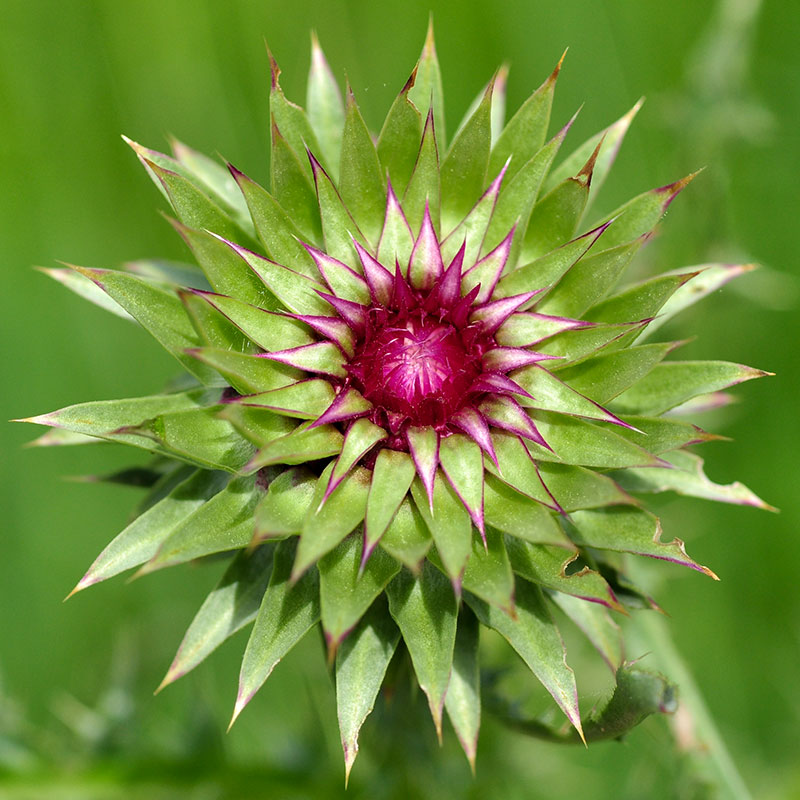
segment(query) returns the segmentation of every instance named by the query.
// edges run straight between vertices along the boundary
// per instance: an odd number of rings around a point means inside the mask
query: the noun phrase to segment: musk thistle
[[[186,674],[235,631],[254,622],[243,660],[234,720],[284,655],[312,628],[321,624],[335,674],[339,721],[347,771],[355,759],[358,734],[396,653],[409,655],[439,734],[445,709],[470,761],[474,761],[480,717],[478,644],[481,624],[500,633],[552,695],[579,736],[583,735],[575,680],[551,612],[554,606],[579,626],[615,672],[624,664],[614,613],[653,602],[625,576],[622,553],[664,559],[716,577],[688,556],[681,539],[662,539],[659,522],[637,496],[662,491],[764,507],[743,485],[711,483],[689,445],[717,438],[685,420],[686,413],[724,402],[726,387],[766,374],[735,363],[672,360],[679,343],[647,339],[666,319],[748,269],[744,266],[703,265],[626,283],[626,269],[691,176],[640,194],[607,217],[587,224],[589,208],[640,105],[565,156],[559,154],[571,122],[548,138],[550,111],[560,64],[504,125],[505,70],[497,71],[448,143],[439,68],[430,32],[419,61],[373,138],[349,87],[344,98],[314,38],[306,111],[284,98],[275,61],[271,62],[271,186],[269,192],[232,165],[224,167],[176,141],[172,157],[128,141],[172,209],[172,223],[200,266],[140,261],[118,270],[73,267],[48,271],[84,296],[144,326],[186,368],[186,380],[160,395],[77,405],[27,420],[52,427],[38,442],[48,444],[106,440],[140,447],[156,456],[150,464],[112,477],[149,487],[139,516],[108,545],[74,589],[78,591],[134,567],[140,574],[225,552],[231,564],[191,624],[162,685]]]

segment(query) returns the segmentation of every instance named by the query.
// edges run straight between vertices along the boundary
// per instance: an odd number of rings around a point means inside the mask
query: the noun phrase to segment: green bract
[[[555,604],[582,629],[621,680],[612,706],[590,721],[589,736],[617,735],[662,702],[663,685],[643,687],[625,661],[613,614],[647,599],[624,574],[621,553],[651,556],[714,575],[687,555],[682,541],[662,536],[659,521],[634,495],[662,491],[766,507],[740,483],[722,487],[708,480],[690,446],[716,437],[684,420],[687,412],[722,401],[726,388],[766,373],[734,363],[672,360],[679,342],[653,343],[647,338],[662,322],[747,269],[743,266],[703,265],[628,284],[625,271],[688,178],[640,194],[605,219],[591,221],[590,207],[639,106],[564,157],[560,151],[570,125],[547,137],[558,67],[504,125],[505,70],[495,75],[449,140],[445,140],[442,82],[430,34],[420,60],[390,109],[377,139],[369,132],[349,88],[344,99],[314,39],[306,111],[285,99],[271,60],[271,186],[269,192],[231,165],[225,168],[176,141],[172,157],[129,142],[173,210],[173,224],[200,266],[140,261],[122,271],[82,268],[47,270],[77,293],[145,327],[190,373],[184,389],[150,397],[80,404],[27,420],[54,428],[39,443],[123,442],[156,454],[151,466],[116,478],[148,486],[144,510],[99,556],[74,591],[137,567],[141,574],[219,553],[231,554],[230,567],[197,613],[163,682],[167,684],[188,672],[234,632],[253,622],[241,669],[235,719],[281,659],[313,626],[322,625],[335,675],[339,719],[347,771],[356,757],[359,728],[373,706],[391,659],[407,652],[439,733],[445,710],[472,763],[480,724],[479,628],[488,625],[509,642],[583,737],[576,686],[551,609]]]

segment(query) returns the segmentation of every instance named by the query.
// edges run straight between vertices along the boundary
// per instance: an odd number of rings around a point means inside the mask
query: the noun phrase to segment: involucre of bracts
[[[679,342],[652,342],[647,337],[668,318],[749,268],[741,265],[702,265],[628,283],[625,270],[691,176],[639,194],[606,218],[590,222],[589,210],[640,105],[564,157],[560,152],[571,122],[548,138],[551,103],[561,63],[504,125],[506,71],[497,72],[447,142],[439,67],[430,31],[421,58],[391,107],[377,138],[369,132],[349,87],[344,98],[314,38],[306,110],[286,100],[271,56],[271,187],[269,192],[231,164],[225,168],[176,140],[172,157],[128,141],[173,211],[173,224],[200,266],[146,260],[115,270],[77,267],[47,271],[76,292],[147,329],[191,376],[183,389],[154,396],[82,404],[28,419],[53,428],[38,444],[116,441],[155,453],[152,465],[111,477],[149,488],[142,513],[109,544],[74,589],[80,590],[134,567],[145,573],[223,552],[232,555],[229,569],[197,613],[163,682],[185,675],[236,630],[254,623],[242,663],[235,719],[284,655],[312,628],[321,624],[335,673],[338,713],[347,771],[355,759],[358,735],[399,646],[408,653],[439,734],[445,709],[471,763],[475,760],[480,714],[478,643],[481,624],[505,637],[582,736],[576,683],[550,610],[556,606],[579,626],[615,672],[625,661],[614,614],[652,601],[624,575],[620,553],[663,559],[716,577],[688,556],[680,539],[662,539],[659,521],[637,497],[661,491],[765,507],[745,486],[710,482],[690,445],[717,438],[685,420],[686,412],[725,401],[727,388],[766,373],[731,362],[673,360]]]

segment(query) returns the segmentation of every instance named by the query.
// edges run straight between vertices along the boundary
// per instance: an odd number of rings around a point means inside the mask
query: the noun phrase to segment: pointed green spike
[[[422,222],[426,205],[429,207],[435,231],[440,232],[440,181],[438,133],[434,129],[434,116],[429,113],[425,123],[421,142],[414,168],[403,196],[402,207],[412,231],[419,231]]]
[[[132,316],[169,352],[190,372],[203,382],[215,381],[215,373],[185,354],[185,349],[203,345],[177,295],[138,277],[113,270],[97,269],[67,265],[72,269],[91,280]]]
[[[364,552],[367,559],[387,529],[408,492],[415,474],[415,468],[411,457],[406,453],[385,448],[379,452],[374,464],[365,518]]]
[[[307,511],[310,508],[318,477],[304,467],[294,467],[283,472],[270,482],[266,495],[261,500],[255,511],[255,528],[253,538],[254,543],[270,539],[281,539],[294,534],[299,534]]]
[[[422,517],[410,497],[406,496],[401,503],[395,515],[380,540],[380,547],[407,567],[415,574],[419,572],[423,560],[433,544],[431,535]]]
[[[319,559],[334,548],[363,521],[365,512],[371,474],[368,470],[358,467],[346,476],[323,504],[322,501],[334,467],[332,462],[322,473],[315,489],[315,493],[305,518],[292,575],[294,580]]]
[[[273,131],[276,126],[282,133],[291,149],[298,154],[303,154],[307,148],[316,153],[320,153],[320,147],[313,129],[305,112],[302,108],[286,98],[279,83],[280,69],[271,52],[268,50],[271,77],[270,98],[270,121]]]
[[[422,119],[419,111],[409,99],[409,93],[415,82],[417,72],[416,68],[391,107],[383,124],[377,143],[377,150],[381,166],[384,174],[388,173],[389,178],[397,193],[402,196],[415,165],[420,146],[422,130]]]
[[[461,131],[455,138],[442,162],[441,169],[442,222],[443,232],[450,232],[467,213],[480,196],[485,186],[491,142],[491,108],[494,80],[490,84],[479,107]]]
[[[414,502],[430,531],[446,572],[450,579],[456,594],[460,594],[460,588],[464,570],[472,552],[472,525],[469,515],[462,502],[442,473],[437,471],[434,487],[432,510],[429,506],[427,497],[420,481],[416,480],[412,483],[411,489]]]
[[[746,381],[770,375],[766,372],[739,364],[721,361],[671,361],[658,364],[639,382],[618,396],[613,403],[614,409],[625,414],[658,415],[698,395],[714,392]]]
[[[658,455],[683,448],[692,445],[726,438],[708,433],[697,426],[683,421],[666,417],[627,416],[626,420],[639,429],[637,430],[630,429],[621,431],[623,435],[633,442],[647,448],[651,452]]]
[[[192,621],[167,672],[157,691],[188,673],[203,661],[223,642],[254,620],[258,612],[271,575],[274,546],[259,547],[254,553],[240,552],[233,561],[217,585],[207,597]]]
[[[227,404],[218,413],[219,417],[229,422],[239,434],[258,447],[264,447],[274,440],[284,437],[295,430],[297,426],[297,420],[279,415],[265,408],[250,407],[237,404]]]
[[[408,649],[420,687],[426,694],[436,730],[440,739],[443,706],[452,668],[457,622],[457,610],[456,599],[446,579],[432,566],[426,562],[417,578],[406,570],[401,571],[387,587],[386,592],[389,602],[390,613],[399,627],[405,644]]]
[[[224,473],[202,470],[190,473],[189,478],[182,470],[180,475],[184,478],[160,500],[135,519],[107,545],[72,591],[69,596],[131,568],[137,567],[153,558],[172,531],[188,518],[213,496],[223,489],[230,477]]]
[[[36,267],[40,272],[57,281],[80,297],[109,312],[123,319],[130,321],[135,320],[132,316],[106,293],[91,279],[72,269],[66,267],[60,268],[54,268]]]
[[[485,534],[483,515],[483,507],[484,503],[483,490],[484,479],[483,454],[479,446],[470,438],[461,434],[454,434],[441,440],[439,457],[441,465],[447,478],[464,505],[482,536]]]
[[[376,242],[383,223],[386,200],[386,192],[384,180],[375,145],[363,119],[351,89],[348,88],[346,116],[343,135],[340,164],[339,191],[343,202],[369,241]]]
[[[381,233],[377,251],[377,260],[391,269],[398,263],[403,267],[408,264],[414,245],[414,235],[391,185],[388,189],[384,224]]]
[[[669,542],[661,542],[662,530],[660,520],[652,514],[640,508],[632,506],[618,506],[604,509],[578,511],[571,515],[570,534],[578,544],[603,550],[633,553],[669,561],[689,567],[713,578],[719,579],[710,569],[699,564],[687,555],[683,541],[677,538]]]
[[[307,96],[306,103],[308,119],[319,143],[321,156],[330,167],[334,179],[338,179],[338,169],[343,130],[345,125],[345,111],[339,86],[326,59],[316,34],[311,32],[311,62],[307,87]]]
[[[643,104],[645,98],[641,98],[626,114],[606,128],[600,131],[583,143],[571,153],[548,175],[545,185],[545,191],[552,189],[561,181],[578,171],[598,146],[600,146],[593,174],[589,201],[589,205],[599,191],[615,160],[630,125]]]
[[[307,251],[299,242],[304,236],[277,200],[261,186],[231,165],[230,170],[237,182],[246,202],[258,236],[268,256],[275,261],[288,267],[314,280],[319,280],[319,275],[313,262]],[[312,239],[312,244],[320,244],[322,239]]]
[[[594,470],[578,466],[548,462],[540,462],[538,466],[540,475],[544,483],[561,508],[568,513],[574,510],[612,505],[633,503],[632,498],[608,477]],[[549,542],[539,542],[545,545]]]
[[[445,697],[445,708],[474,774],[481,711],[480,696],[479,645],[479,625],[477,619],[469,609],[463,608],[459,611],[453,662],[450,679]]]
[[[609,324],[602,323],[591,326],[569,329],[536,346],[537,352],[559,357],[559,369],[575,365],[587,359],[608,351],[614,351],[623,347],[639,334],[646,324],[646,320],[641,321]]]
[[[489,169],[489,174],[497,174],[509,157],[513,157],[509,169],[508,178],[511,179],[534,155],[545,143],[556,82],[565,53],[549,77],[522,105],[505,127],[492,148]]]
[[[320,341],[296,348],[278,351],[264,355],[263,357],[292,366],[307,372],[343,379],[347,377],[345,366],[346,361],[342,350],[332,342],[326,341]]]
[[[414,84],[408,92],[408,99],[423,113],[432,111],[440,147],[445,148],[445,137],[444,94],[442,84],[441,73],[436,53],[432,17],[429,24],[423,49],[415,70],[416,76]]]
[[[518,436],[495,429],[492,433],[492,438],[499,465],[499,469],[489,461],[485,462],[486,469],[514,489],[536,501],[555,509],[555,503],[548,493],[526,446]]]
[[[676,182],[643,193],[624,204],[602,221],[616,220],[606,239],[607,246],[618,245],[636,238],[652,230],[663,216],[672,200],[698,175],[697,171]]]
[[[278,544],[275,554],[272,574],[245,651],[240,672],[238,692],[231,725],[269,676],[278,663],[320,618],[318,575],[316,570],[310,571],[295,581],[290,580],[291,569],[294,558],[296,541],[292,539]]]
[[[374,605],[339,649],[336,656],[336,683],[337,713],[345,762],[346,784],[358,751],[358,735],[363,723],[372,710],[389,664],[399,642],[399,631],[386,610],[384,603]]]
[[[340,644],[359,621],[373,602],[402,567],[400,563],[381,550],[374,553],[363,568],[362,541],[359,536],[349,536],[319,561],[318,567],[320,575],[320,597],[323,629],[330,654],[335,653]]]
[[[278,127],[273,124],[272,131],[272,142],[270,160],[272,194],[306,239],[318,240],[322,233],[319,208],[313,185],[301,157],[305,150],[297,151],[293,149]]]
[[[234,478],[219,492],[173,529],[159,547],[155,555],[140,568],[137,576],[180,564],[205,556],[246,547],[252,537],[252,520],[253,512],[263,492],[256,484],[254,475]]]

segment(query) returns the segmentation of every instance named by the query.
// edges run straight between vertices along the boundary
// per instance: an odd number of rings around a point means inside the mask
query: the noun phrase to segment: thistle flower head
[[[478,622],[501,633],[544,685],[582,736],[577,690],[550,607],[557,606],[582,629],[614,671],[623,664],[623,648],[611,613],[653,602],[625,576],[622,554],[647,555],[714,575],[687,555],[681,540],[662,541],[660,523],[634,495],[665,491],[764,507],[743,485],[711,483],[689,446],[715,437],[683,419],[686,411],[763,372],[732,363],[667,359],[679,343],[646,340],[666,319],[748,268],[707,264],[628,283],[624,272],[688,178],[640,194],[609,216],[587,223],[587,213],[639,106],[560,159],[569,124],[547,139],[551,102],[560,65],[504,125],[505,70],[481,92],[448,145],[445,139],[441,78],[430,33],[421,57],[373,140],[349,88],[345,100],[314,38],[306,111],[285,99],[271,55],[271,186],[269,192],[230,164],[227,170],[177,141],[172,157],[129,142],[173,209],[174,224],[200,267],[138,261],[121,271],[97,269],[51,270],[73,289],[146,327],[192,376],[191,385],[164,394],[67,408],[29,420],[54,427],[41,444],[109,440],[151,450],[158,458],[136,477],[152,487],[144,512],[109,545],[77,585],[76,591],[133,567],[144,573],[225,551],[234,555],[230,568],[196,616],[163,683],[182,676],[243,625],[254,622],[242,666],[234,719],[289,649],[320,621],[335,665],[339,720],[348,771],[355,757],[358,733],[402,638],[439,733],[445,708],[471,762],[479,727]]]

